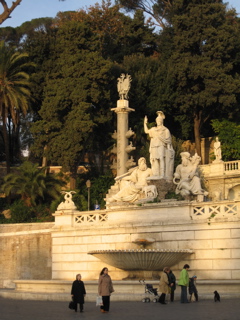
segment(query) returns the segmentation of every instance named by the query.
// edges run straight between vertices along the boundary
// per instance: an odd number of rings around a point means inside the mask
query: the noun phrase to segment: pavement
[[[96,307],[95,302],[86,302],[84,306],[84,313],[76,312],[68,308],[68,302],[60,301],[36,301],[7,299],[0,297],[0,320],[76,320],[80,319],[91,320],[101,320],[105,319],[112,320],[161,320],[159,319],[169,320],[240,320],[239,308],[240,304],[240,299],[229,299],[218,302],[211,300],[203,300],[186,304],[182,304],[178,301],[164,305],[152,302],[147,303],[132,301],[123,302],[117,301],[112,301],[110,307],[109,313],[100,313],[99,307]]]

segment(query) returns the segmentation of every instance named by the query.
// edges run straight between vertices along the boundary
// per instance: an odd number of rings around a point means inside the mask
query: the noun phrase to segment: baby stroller
[[[159,296],[157,292],[157,288],[153,288],[153,285],[151,284],[145,284],[145,280],[139,280],[140,283],[145,286],[145,295],[149,295],[148,296],[143,298],[141,302],[148,303],[151,301],[150,296],[154,296],[154,299],[153,297],[152,302],[156,303],[157,301],[158,303],[159,297]]]

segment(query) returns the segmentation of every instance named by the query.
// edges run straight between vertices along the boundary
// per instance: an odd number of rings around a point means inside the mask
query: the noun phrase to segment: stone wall
[[[0,225],[0,253],[1,251],[0,260],[0,287],[12,287],[13,285],[12,280],[19,279],[51,279],[51,269],[52,264],[51,253],[51,234],[50,229],[53,227],[54,223],[35,223],[33,224],[12,224]]]
[[[56,220],[52,235],[53,239],[52,246],[53,271],[52,278],[68,280],[74,279],[76,273],[81,273],[84,279],[89,280],[97,279],[100,271],[105,266],[109,267],[113,280],[119,280],[128,276],[128,272],[107,265],[87,252],[94,250],[112,250],[139,249],[138,245],[133,242],[137,239],[152,238],[156,241],[146,248],[174,250],[179,249],[190,249],[195,252],[172,268],[177,277],[184,264],[189,263],[191,267],[190,275],[196,274],[200,280],[235,280],[240,279],[240,225],[239,202],[220,201],[216,202],[194,203],[184,201],[180,202],[175,201],[171,203],[149,204],[139,207],[118,208],[97,212],[74,212],[66,214],[62,212],[56,213]]]

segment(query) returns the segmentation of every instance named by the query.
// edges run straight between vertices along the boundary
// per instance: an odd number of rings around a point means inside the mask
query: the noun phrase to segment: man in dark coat
[[[80,306],[80,312],[84,312],[83,311],[84,298],[86,294],[85,287],[83,281],[81,281],[81,274],[77,274],[76,276],[76,280],[73,282],[72,287],[71,293],[73,300],[75,304],[75,312],[77,312],[77,305],[79,302]]]
[[[170,301],[173,302],[174,300],[174,292],[176,288],[176,278],[172,271],[173,270],[170,270],[168,275],[170,290]]]

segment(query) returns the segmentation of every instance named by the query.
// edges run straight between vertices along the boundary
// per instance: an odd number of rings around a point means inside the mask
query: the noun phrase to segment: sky
[[[2,27],[10,26],[15,27],[19,26],[26,21],[29,21],[36,18],[47,17],[55,17],[59,11],[64,11],[77,10],[82,8],[85,9],[91,5],[93,5],[98,2],[101,3],[101,0],[67,0],[63,1],[55,0],[22,0],[21,4],[11,13],[11,18],[6,20],[1,26]],[[235,8],[240,17],[240,0],[228,0],[229,6]],[[12,2],[12,0],[6,0],[9,6]],[[0,10],[2,13],[2,8],[0,5]]]

